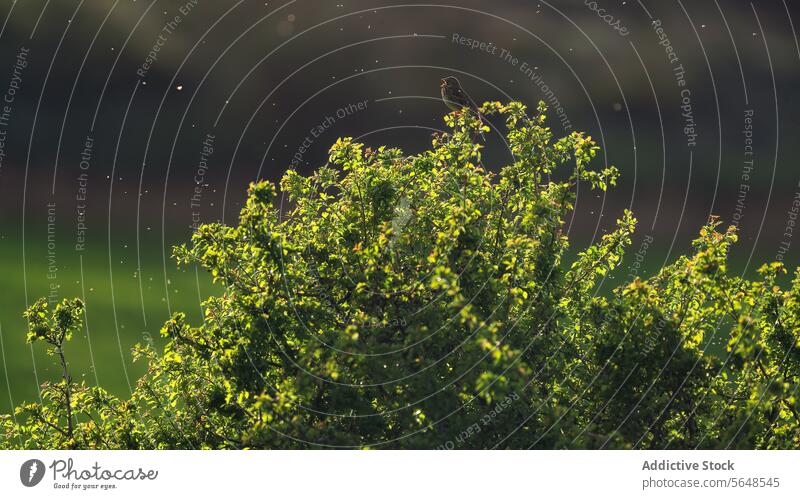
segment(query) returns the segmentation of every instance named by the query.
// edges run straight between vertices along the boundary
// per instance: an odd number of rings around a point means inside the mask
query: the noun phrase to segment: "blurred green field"
[[[59,298],[85,297],[88,326],[68,343],[65,350],[73,378],[91,385],[97,383],[119,395],[127,395],[145,368],[141,363],[133,364],[130,352],[135,343],[146,343],[151,337],[156,345],[163,345],[158,331],[171,312],[184,311],[194,324],[201,320],[200,302],[215,290],[208,275],[193,268],[178,268],[168,253],[165,267],[162,257],[160,241],[144,241],[141,250],[141,293],[135,244],[119,244],[112,247],[110,263],[108,248],[96,245],[79,254],[70,247],[57,246],[56,253],[57,274],[55,279],[48,278],[48,262],[45,248],[32,243],[44,241],[43,232],[29,232],[25,249],[26,261],[23,268],[22,238],[6,236],[0,240],[0,256],[3,262],[0,299],[0,365],[0,413],[7,413],[13,405],[38,399],[37,382],[58,378],[59,372],[43,345],[29,345],[25,343],[26,323],[22,316],[27,302],[31,303],[39,297],[49,296],[51,284],[57,286],[55,293]]]

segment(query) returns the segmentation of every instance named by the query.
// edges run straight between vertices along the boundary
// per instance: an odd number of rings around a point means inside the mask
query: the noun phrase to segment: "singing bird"
[[[448,76],[441,80],[441,95],[444,102],[452,111],[461,112],[465,109],[477,115],[481,122],[485,122],[475,102],[463,89],[458,79],[453,76]]]

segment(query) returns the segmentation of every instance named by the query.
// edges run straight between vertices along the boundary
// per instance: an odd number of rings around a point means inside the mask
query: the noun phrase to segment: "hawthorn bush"
[[[50,312],[42,300],[29,309],[30,341],[46,341],[64,369],[61,381],[43,386],[41,403],[26,404],[1,420],[0,446],[14,448],[317,448],[797,448],[800,444],[799,383],[800,274],[786,290],[775,284],[784,269],[779,263],[764,266],[755,282],[731,275],[726,268],[727,253],[736,236],[732,228],[720,233],[716,219],[701,230],[693,252],[644,281],[637,279],[602,295],[596,292],[599,282],[620,263],[636,224],[630,212],[623,213],[612,231],[567,264],[564,219],[572,210],[578,182],[602,191],[616,182],[617,169],[589,170],[598,148],[591,138],[577,132],[556,140],[546,126],[544,105],[532,117],[521,103],[486,103],[481,112],[504,118],[513,163],[491,172],[482,166],[481,149],[474,139],[485,126],[469,113],[453,113],[444,119],[452,131],[433,137],[432,149],[409,158],[396,148],[370,149],[344,138],[331,147],[329,162],[307,178],[289,170],[281,182],[282,199],[269,182],[253,183],[236,227],[207,223],[194,233],[191,244],[174,249],[179,263],[203,267],[224,287],[223,295],[206,300],[203,324],[189,324],[183,314],[175,314],[161,329],[168,342],[163,351],[138,346],[133,356],[149,365],[131,397],[124,401],[99,388],[71,382],[62,346],[81,322],[82,303],[67,300]],[[724,353],[708,348],[715,338],[729,342]]]

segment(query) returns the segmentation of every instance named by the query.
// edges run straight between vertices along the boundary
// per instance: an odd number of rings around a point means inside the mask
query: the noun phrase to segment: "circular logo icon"
[[[45,466],[43,462],[37,459],[30,459],[22,464],[20,471],[20,479],[23,485],[27,487],[33,487],[39,484],[43,478],[45,473]]]

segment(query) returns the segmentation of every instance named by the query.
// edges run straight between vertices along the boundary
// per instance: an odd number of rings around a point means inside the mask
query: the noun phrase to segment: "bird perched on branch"
[[[449,76],[442,79],[440,87],[442,99],[447,106],[452,110],[456,112],[462,112],[466,109],[469,112],[473,113],[479,118],[482,123],[485,123],[485,119],[480,112],[476,103],[463,89],[458,79],[453,76]],[[480,136],[483,137],[483,132]]]

